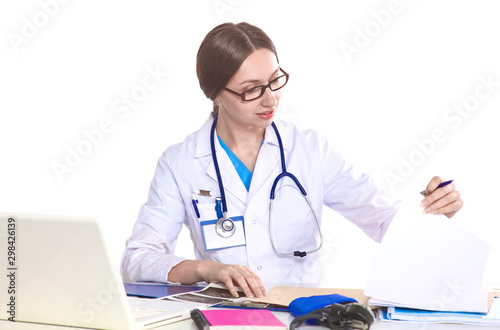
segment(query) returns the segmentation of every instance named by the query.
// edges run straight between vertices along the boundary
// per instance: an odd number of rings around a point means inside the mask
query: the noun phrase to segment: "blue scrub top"
[[[226,152],[235,168],[240,178],[248,191],[249,189],[252,177],[252,173],[244,164],[230,149],[222,140],[217,134],[217,136],[219,142],[222,147]],[[264,141],[264,139],[263,139],[261,144],[261,146]]]

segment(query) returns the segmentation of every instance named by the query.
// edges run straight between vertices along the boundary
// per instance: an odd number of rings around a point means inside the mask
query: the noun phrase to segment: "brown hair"
[[[245,22],[236,24],[230,23],[225,23],[217,26],[207,34],[200,46],[197,56],[196,70],[200,86],[206,96],[213,101],[234,75],[247,57],[256,50],[264,48],[270,50],[278,58],[276,50],[272,41],[262,29]],[[217,112],[218,108],[214,101],[214,112]]]

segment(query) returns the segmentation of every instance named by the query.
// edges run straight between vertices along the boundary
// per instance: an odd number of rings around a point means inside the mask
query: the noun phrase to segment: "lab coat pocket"
[[[243,216],[231,217],[230,218],[235,228],[234,233],[227,237],[220,236],[217,230],[217,216],[215,210],[215,204],[198,204],[200,216],[199,223],[202,237],[205,249],[207,251],[217,250],[246,245],[246,242],[244,228],[244,220]]]
[[[216,204],[214,203],[199,203],[197,204],[199,215],[200,213],[199,222],[217,218],[217,215],[215,209]]]

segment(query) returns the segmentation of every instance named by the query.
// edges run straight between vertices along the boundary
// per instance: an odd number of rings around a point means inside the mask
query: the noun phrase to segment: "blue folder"
[[[124,283],[125,290],[128,296],[133,296],[147,298],[158,298],[177,294],[196,291],[203,289],[203,287],[172,284],[158,283]]]

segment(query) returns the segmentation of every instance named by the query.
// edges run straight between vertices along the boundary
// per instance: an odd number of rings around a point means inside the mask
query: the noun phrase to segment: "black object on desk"
[[[205,317],[202,312],[198,309],[194,309],[190,311],[190,314],[192,319],[199,330],[209,330],[210,326],[210,324]]]
[[[363,330],[369,330],[374,321],[375,317],[371,309],[361,304],[356,303],[340,304],[335,303],[328,307],[315,310],[307,314],[302,315],[295,318],[290,325],[290,330],[294,330],[305,322],[312,324],[320,325],[330,329],[339,330],[343,329],[348,330],[356,329]]]

